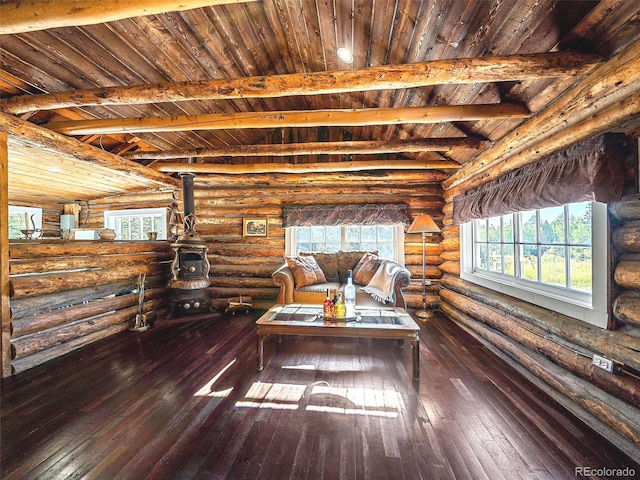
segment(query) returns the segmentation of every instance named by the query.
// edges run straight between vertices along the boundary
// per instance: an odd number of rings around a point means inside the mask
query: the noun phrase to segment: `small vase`
[[[115,231],[112,229],[106,228],[102,228],[98,233],[99,238],[102,240],[106,240],[111,241],[115,239],[117,235]]]

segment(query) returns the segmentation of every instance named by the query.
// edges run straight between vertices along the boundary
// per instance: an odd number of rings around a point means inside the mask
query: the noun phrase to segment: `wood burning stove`
[[[205,288],[210,285],[209,273],[210,265],[207,256],[208,249],[203,239],[196,231],[197,220],[194,211],[193,181],[194,175],[189,173],[181,173],[183,188],[184,216],[184,232],[172,245],[174,252],[174,259],[172,265],[172,278],[167,286],[172,289],[172,306],[170,316],[176,309],[183,313],[197,313],[207,310],[212,312],[213,308]]]

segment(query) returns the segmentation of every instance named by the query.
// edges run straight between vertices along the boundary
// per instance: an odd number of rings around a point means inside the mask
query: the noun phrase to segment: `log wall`
[[[640,359],[640,275],[640,198],[634,197],[609,206],[612,228],[611,241],[614,252],[612,256],[612,272],[615,280],[612,299],[612,310],[617,324],[614,330],[605,330],[465,281],[460,278],[459,229],[452,222],[452,192],[445,191],[444,226],[440,269],[444,272],[440,285],[441,311],[522,372],[571,411],[638,461],[640,457]],[[610,373],[591,365],[594,353],[613,360],[618,364],[618,373]]]
[[[146,274],[143,312],[148,314],[149,321],[165,317],[168,309],[166,284],[170,277],[170,264],[173,258],[173,252],[168,241],[79,241],[57,239],[13,240],[9,241],[10,297],[10,374],[22,371],[100,339],[124,330],[133,325],[138,309],[138,275]],[[104,228],[103,214],[105,210],[166,207],[167,211],[175,203],[173,190],[138,193],[79,203],[79,226],[89,229]],[[33,206],[43,208],[43,229],[57,229],[64,205],[53,203],[30,204],[11,200],[12,205]]]
[[[208,245],[212,284],[209,290],[212,297],[225,298],[240,294],[252,297],[254,306],[271,306],[276,300],[278,290],[270,275],[282,264],[285,247],[285,231],[282,226],[282,206],[288,205],[391,203],[408,203],[411,218],[420,213],[429,213],[441,225],[443,201],[439,182],[441,174],[433,172],[390,171],[385,173],[349,173],[305,174],[205,175],[197,176],[194,183],[195,211],[199,221],[197,230],[205,239]],[[416,307],[422,303],[422,237],[418,234],[405,234],[405,262],[412,275],[412,282],[405,292],[409,305]],[[438,279],[442,274],[438,267],[440,261],[440,236],[436,235],[427,246],[427,278]],[[268,219],[268,237],[242,237],[243,217],[263,217]],[[430,291],[428,301],[437,301],[437,293]]]
[[[133,324],[138,308],[138,274],[146,274],[144,310],[153,319],[157,314],[162,318],[166,311],[166,285],[172,253],[168,242],[120,242],[48,240],[16,240],[10,242],[10,277],[12,289],[11,306],[11,364],[13,373],[22,371],[95,341],[126,329]]]

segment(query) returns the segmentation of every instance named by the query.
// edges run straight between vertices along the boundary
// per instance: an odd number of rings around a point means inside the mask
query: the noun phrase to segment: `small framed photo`
[[[267,236],[268,232],[268,223],[267,218],[243,218],[243,236]]]

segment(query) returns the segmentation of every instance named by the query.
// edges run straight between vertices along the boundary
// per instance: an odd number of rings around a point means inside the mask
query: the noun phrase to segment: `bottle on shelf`
[[[356,289],[353,284],[352,277],[352,270],[348,270],[347,275],[347,284],[344,289],[344,302],[346,310],[346,317],[351,318],[356,317]]]
[[[324,317],[332,317],[333,315],[333,311],[334,305],[332,300],[330,296],[330,291],[328,288],[326,291],[326,298],[323,304],[323,311]]]
[[[336,318],[345,318],[346,314],[346,310],[345,305],[342,299],[342,294],[338,294],[338,299],[336,303],[334,304],[333,313],[333,317]]]

